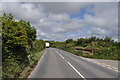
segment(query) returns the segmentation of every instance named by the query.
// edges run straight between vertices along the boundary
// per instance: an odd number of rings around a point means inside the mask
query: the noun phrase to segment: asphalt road
[[[62,50],[53,48],[47,48],[45,52],[42,57],[38,63],[38,65],[36,67],[29,76],[28,78],[83,78],[85,80],[88,78],[118,78],[118,72],[103,66],[99,65],[95,63],[91,62],[90,61],[77,56]]]

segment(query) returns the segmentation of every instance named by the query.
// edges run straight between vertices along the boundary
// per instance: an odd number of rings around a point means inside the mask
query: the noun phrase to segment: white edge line
[[[107,67],[109,69],[113,69],[111,67]]]
[[[84,76],[76,69],[74,68],[70,62],[66,62],[79,74],[79,77],[80,75],[83,79],[84,77],[84,80],[86,80]]]
[[[120,71],[116,70],[113,71],[119,72],[120,72]]]
[[[69,52],[68,53],[78,58],[83,59],[87,61],[90,61],[90,59],[79,56],[77,56]],[[103,63],[102,64],[101,66],[105,67],[106,69],[108,65],[107,65]],[[96,60],[95,59],[93,63],[97,64],[99,62]],[[116,70],[113,71],[119,72],[120,72],[120,71]],[[57,50],[56,52],[58,53]],[[66,51],[65,50],[65,52],[66,52]],[[69,63],[68,62],[68,64],[69,64]],[[104,64],[104,65],[103,66],[103,64]],[[109,66],[110,66],[110,65],[109,64]],[[109,68],[108,67],[108,69],[109,69]],[[113,70],[113,69],[112,68],[112,70]]]
[[[39,65],[37,64],[40,64],[42,59],[43,59],[44,56],[47,51],[47,49],[45,49],[45,51],[42,55],[34,69],[32,70],[28,77],[29,79],[32,74],[36,69]]]
[[[108,65],[106,65],[110,67],[112,66]]]
[[[113,67],[111,68],[117,69],[119,68]]]
[[[96,64],[100,65],[102,64],[98,63]]]
[[[87,61],[90,61],[90,59],[79,56],[77,56],[69,52],[68,53],[78,58],[83,59]],[[106,69],[108,65],[105,64],[103,62],[101,66],[105,67]],[[99,62],[96,60],[94,60],[93,63],[97,64]],[[120,71],[116,70],[113,71],[119,72],[120,72]],[[68,62],[67,62],[68,64],[70,63]],[[56,52],[58,53],[57,50]],[[65,52],[66,52],[66,51],[65,50]],[[109,64],[109,66],[110,66],[110,65]],[[109,68],[108,67],[108,69],[109,69]],[[113,69],[112,68],[112,70],[113,70]]]
[[[101,65],[105,67],[107,66],[103,65]]]

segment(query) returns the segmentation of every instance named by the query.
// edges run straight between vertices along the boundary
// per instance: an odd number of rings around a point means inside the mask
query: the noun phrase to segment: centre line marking
[[[58,53],[57,50],[56,52]]]
[[[78,74],[80,76],[85,80],[86,80],[84,76],[75,68],[74,68],[70,62],[67,62]]]
[[[64,59],[64,58],[60,53],[59,55]]]

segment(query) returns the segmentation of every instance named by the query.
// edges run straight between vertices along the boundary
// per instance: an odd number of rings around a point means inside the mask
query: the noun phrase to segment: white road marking
[[[61,54],[56,51],[60,56],[64,59],[64,58]]]
[[[108,65],[106,65],[110,67],[112,66]]]
[[[118,72],[120,71],[116,70],[114,71]]]
[[[98,62],[94,62],[92,63],[96,63]]]
[[[102,64],[98,63],[96,64],[100,65]]]
[[[43,59],[45,54],[46,54],[47,50],[46,48],[38,62],[37,63],[37,64],[33,71],[29,74],[28,78],[31,78],[32,77],[32,73],[33,75],[36,69],[37,71],[37,69],[39,66],[39,65]]]
[[[113,67],[111,68],[115,69],[117,69],[119,68]]]
[[[97,63],[97,61],[92,62],[95,63]]]
[[[90,59],[86,59],[89,61],[90,61]]]
[[[64,58],[60,53],[59,55],[64,59]]]
[[[111,67],[107,67],[107,68],[112,69]]]
[[[57,50],[56,52],[58,53]]]
[[[106,64],[102,63],[100,64],[104,65]]]
[[[101,65],[104,66],[106,65]]]
[[[87,59],[86,57],[86,60],[97,64],[107,68],[113,70],[117,72],[119,72],[118,69],[118,68],[110,66],[111,65],[107,65],[103,63],[99,63],[99,62],[93,59],[94,60],[90,59]]]
[[[67,62],[78,74],[80,76],[85,80],[86,80],[84,76],[75,68],[74,68],[70,62]]]
[[[106,68],[111,69],[117,72],[120,72],[117,70],[112,69],[114,68],[109,67]]]
[[[98,63],[98,61],[97,61],[93,59],[94,60],[82,57],[80,57],[76,56],[76,57],[87,60],[88,61],[95,63],[102,66],[115,71],[118,72],[119,72],[118,69],[119,68],[113,67],[112,67],[109,65],[107,65],[103,63]],[[67,63],[72,67],[69,63],[68,61]],[[61,54],[60,56],[63,58]],[[74,56],[76,55],[71,54]],[[56,52],[58,53],[57,50]],[[74,68],[74,67],[73,66],[73,68]]]

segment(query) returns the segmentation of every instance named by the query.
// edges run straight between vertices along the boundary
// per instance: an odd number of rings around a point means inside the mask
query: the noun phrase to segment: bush
[[[118,54],[120,51],[120,44],[119,42],[115,42],[114,39],[113,41],[111,37],[106,37],[103,39],[97,38],[94,36],[95,37],[85,38],[81,38],[76,40],[78,41],[75,41],[71,39],[65,40],[67,41],[59,42],[58,41],[56,42],[52,41],[52,43],[51,47],[53,47],[65,50],[66,51],[70,52],[74,54],[86,57],[94,58],[105,59],[109,59],[120,60],[119,56],[118,58],[119,54]],[[90,54],[85,54],[88,52]],[[82,52],[85,51],[86,51],[86,53]]]
[[[2,17],[2,25],[0,25],[0,26],[2,29],[2,57],[3,65],[2,63],[3,67],[3,76],[1,77],[6,78],[18,78],[19,74],[23,71],[25,67],[29,66],[31,59],[34,60],[33,58],[36,52],[41,51],[46,47],[44,47],[45,45],[43,40],[36,40],[36,29],[33,27],[31,27],[30,23],[22,20],[18,21],[15,21],[13,18],[12,14],[8,14],[8,16],[5,12],[3,15],[4,16],[0,16],[0,20]]]

